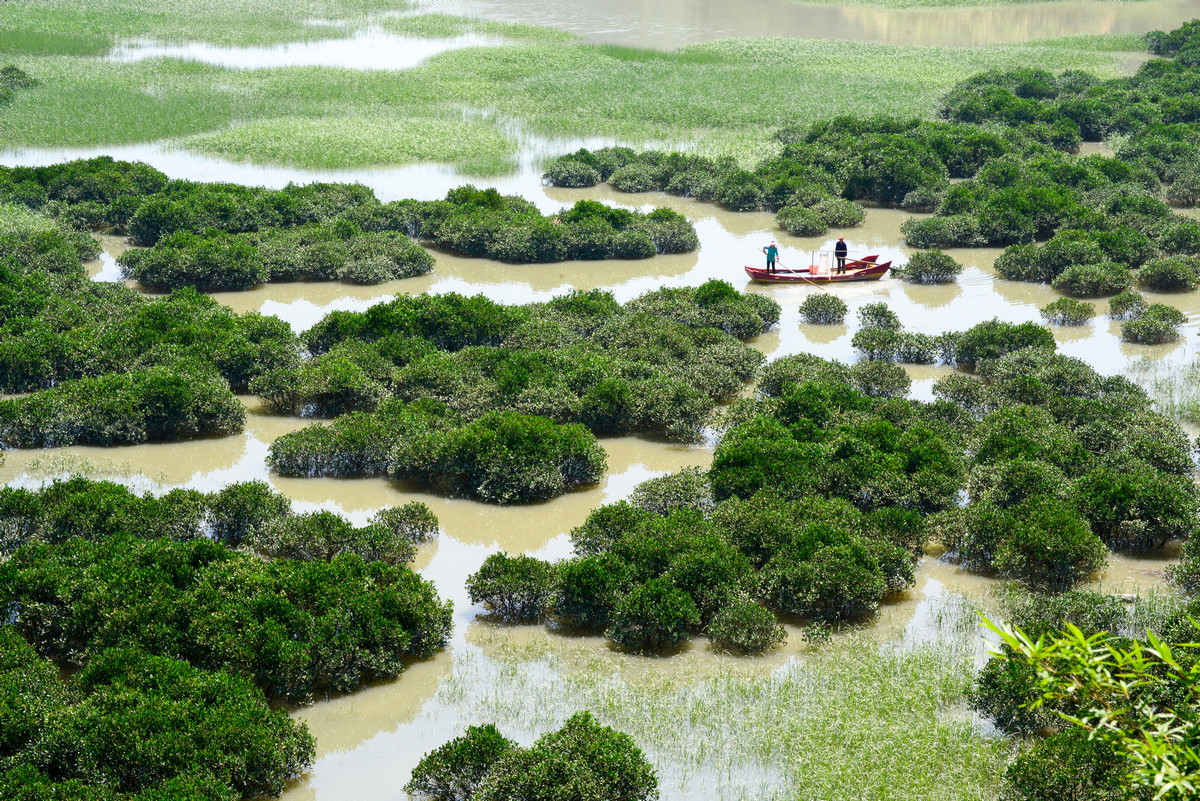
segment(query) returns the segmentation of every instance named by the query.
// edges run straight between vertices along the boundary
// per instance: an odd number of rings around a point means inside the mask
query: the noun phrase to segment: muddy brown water
[[[1142,33],[1151,30],[1170,30],[1200,14],[1198,0],[1067,0],[1048,2],[904,9],[873,8],[856,4],[781,2],[774,0],[745,0],[735,3],[710,0],[567,0],[547,4],[538,0],[419,0],[419,10],[473,16],[494,20],[529,23],[568,31],[593,41],[669,50],[683,45],[732,37],[781,37],[867,41],[917,45],[969,46],[1034,40],[1068,35]]]

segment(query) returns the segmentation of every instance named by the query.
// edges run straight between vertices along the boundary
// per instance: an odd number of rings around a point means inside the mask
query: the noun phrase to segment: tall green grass
[[[184,140],[180,145],[196,152],[233,159],[247,159],[262,163],[282,163],[308,168],[350,168],[427,161],[436,161],[454,164],[461,172],[481,176],[503,174],[515,168],[516,141],[500,131],[489,121],[464,119],[386,117],[368,117],[274,118],[246,123]]]
[[[751,161],[770,148],[770,133],[782,124],[843,114],[929,116],[941,94],[958,81],[981,70],[1032,64],[1048,69],[1083,68],[1107,77],[1119,73],[1120,58],[1115,54],[1060,45],[948,48],[780,39],[715,41],[666,53],[560,42],[537,42],[444,52],[416,69],[393,72],[306,68],[240,71],[167,59],[121,64],[83,57],[25,57],[16,62],[43,84],[19,96],[0,116],[0,147],[113,145],[211,134],[195,145],[234,158],[262,157],[291,164],[314,163],[314,142],[338,120],[453,118],[466,111],[490,114],[498,131],[485,136],[483,120],[466,131],[468,157],[454,151],[445,136],[414,140],[403,132],[372,143],[363,137],[353,149],[355,164],[383,164],[400,158],[451,162],[465,157],[495,164],[512,158],[511,139],[498,132],[513,127],[546,137],[608,136],[632,143],[660,142]],[[223,131],[236,121],[242,131]]]
[[[18,0],[0,5],[0,52],[33,54],[58,53],[88,55],[124,39],[145,38],[171,42],[202,41],[220,45],[258,45],[350,35],[355,28],[384,14],[405,11],[411,6],[408,0],[104,0],[100,2],[81,2],[77,0]],[[311,25],[314,20],[337,24]]]
[[[990,7],[1015,6],[1033,3],[1045,3],[1053,0],[838,0],[837,5],[846,5],[867,8],[874,8],[895,10],[939,8],[972,7]],[[813,5],[835,5],[831,0],[786,0],[789,2]],[[1136,3],[1139,0],[1123,0]]]
[[[1189,362],[1181,363],[1175,360],[1153,360],[1142,358],[1130,363],[1126,371],[1127,378],[1140,385],[1148,392],[1158,411],[1174,419],[1194,424],[1200,424],[1200,357],[1195,357]]]
[[[537,734],[555,727],[574,711],[588,709],[604,722],[632,735],[657,767],[665,794],[724,799],[855,799],[859,801],[969,801],[995,798],[1013,746],[1003,740],[982,736],[977,724],[966,711],[963,698],[974,677],[980,634],[976,625],[960,625],[965,607],[929,643],[907,647],[882,645],[861,633],[840,636],[771,671],[759,664],[721,664],[678,657],[666,664],[626,661],[588,648],[539,639],[519,646],[500,638],[459,660],[452,675],[439,690],[439,700],[460,713],[463,723],[485,721]]]

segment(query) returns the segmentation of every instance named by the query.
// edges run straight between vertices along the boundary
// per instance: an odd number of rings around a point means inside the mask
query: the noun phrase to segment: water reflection
[[[839,5],[769,0],[744,0],[735,4],[710,0],[569,0],[549,4],[537,0],[420,0],[421,10],[548,26],[580,35],[593,41],[669,50],[688,44],[725,38],[766,36],[882,42],[912,45],[970,46],[1084,34],[1142,33],[1153,29],[1170,30],[1200,13],[1197,0],[1146,0],[1134,3],[1117,0],[1072,0],[973,7],[948,7],[917,9],[882,9],[852,4]]]

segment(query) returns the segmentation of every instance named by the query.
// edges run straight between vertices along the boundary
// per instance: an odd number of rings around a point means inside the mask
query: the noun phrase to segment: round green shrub
[[[661,579],[652,579],[633,588],[619,600],[606,636],[622,647],[640,651],[657,651],[673,649],[690,638],[691,634],[700,624],[700,614],[690,596]]]
[[[962,247],[977,247],[986,244],[987,240],[981,232],[978,220],[974,216],[963,214],[943,216],[906,220],[901,226],[901,231],[907,245],[915,248]]]
[[[1125,321],[1121,326],[1122,339],[1129,342],[1145,344],[1159,344],[1176,341],[1179,337],[1179,326],[1186,322],[1186,316],[1176,308],[1167,305],[1155,303],[1146,307],[1138,317]]]
[[[1101,297],[1114,295],[1128,289],[1133,284],[1129,271],[1125,266],[1108,261],[1098,263],[1070,265],[1063,270],[1050,282],[1054,289],[1073,296],[1083,298]]]
[[[619,168],[608,177],[607,181],[613,188],[623,192],[634,193],[653,191],[660,189],[661,171],[651,165],[641,162],[631,162]]]
[[[610,245],[610,253],[612,258],[633,260],[653,257],[657,252],[655,245],[648,234],[642,231],[632,230],[618,232],[613,238]]]
[[[1167,190],[1166,199],[1172,206],[1188,208],[1200,205],[1200,169],[1194,165],[1178,175]]]
[[[667,208],[660,208],[631,223],[631,227],[648,235],[659,253],[668,254],[675,254],[693,252],[699,247],[699,240],[693,224],[684,215]]]
[[[405,564],[415,555],[415,547],[412,542],[381,526],[370,525],[358,529],[338,515],[327,511],[318,511],[312,513],[291,515],[278,518],[255,531],[247,541],[256,550],[277,558],[330,561],[341,554],[355,554],[367,562],[381,561],[387,564]]]
[[[862,305],[858,311],[858,318],[863,328],[878,328],[896,331],[900,330],[901,325],[897,315],[882,302],[873,302]]]
[[[552,601],[551,611],[561,621],[571,627],[588,630],[599,630],[609,627],[619,599],[629,588],[629,566],[621,559],[611,554],[603,553],[596,555],[568,560],[561,564],[557,572],[557,585]]]
[[[802,618],[826,621],[855,620],[875,612],[887,590],[887,582],[878,563],[862,545],[844,532],[829,531],[827,527],[810,526],[797,536],[797,542],[780,550],[768,563],[761,574],[760,594],[781,612]]]
[[[696,467],[684,469],[676,473],[646,480],[638,485],[630,496],[628,502],[635,507],[656,515],[665,516],[677,509],[690,509],[703,514],[710,512],[714,505],[711,485],[707,473]]]
[[[532,622],[540,619],[548,608],[555,584],[555,567],[549,563],[524,555],[511,557],[504,552],[490,555],[479,569],[467,579],[466,587],[472,603],[481,605],[501,619],[514,622]]]
[[[827,293],[814,293],[807,296],[799,306],[799,312],[805,323],[827,325],[843,323],[848,310],[847,305],[837,296]]]
[[[160,240],[148,251],[128,250],[118,260],[124,276],[134,278],[149,289],[162,292],[190,285],[203,292],[210,292],[249,289],[267,282],[268,276],[267,268],[259,251],[243,240],[232,238],[206,238],[187,232],[170,235]]]
[[[1132,290],[1126,290],[1111,298],[1109,304],[1109,316],[1114,319],[1128,319],[1140,316],[1146,306],[1144,298],[1140,293]]]
[[[707,636],[715,646],[724,650],[754,654],[763,653],[783,643],[787,637],[784,629],[773,613],[751,599],[742,597],[735,599],[716,613],[707,629]]]
[[[599,171],[594,167],[567,156],[555,160],[548,168],[542,177],[543,181],[552,186],[567,188],[582,188],[596,186],[602,179]]]
[[[1095,307],[1091,303],[1071,298],[1061,298],[1039,309],[1041,314],[1048,323],[1056,325],[1070,325],[1077,326],[1086,324],[1096,313]]]
[[[748,559],[735,549],[719,541],[704,547],[693,547],[673,557],[663,576],[672,585],[688,594],[699,612],[701,623],[707,625],[718,610],[728,605],[735,598],[747,592],[750,588],[753,571]]]
[[[578,424],[558,425],[545,418],[511,412],[492,412],[464,426],[402,437],[389,454],[389,474],[396,478],[500,503],[532,501],[554,497],[580,485],[594,484],[602,477],[607,459],[592,433]]]
[[[1025,244],[1009,245],[995,261],[993,266],[1001,277],[1009,280],[1039,282],[1048,282],[1055,277],[1046,273],[1039,262],[1037,249],[1033,244]]]
[[[402,506],[382,509],[371,518],[371,524],[385,528],[401,539],[415,543],[426,542],[436,538],[439,530],[439,523],[436,515],[421,501],[412,501]]]
[[[935,284],[952,283],[963,268],[955,259],[939,250],[934,250],[917,252],[912,255],[904,266],[893,269],[893,273],[904,280],[921,284]]]
[[[1014,324],[995,319],[977,324],[959,335],[955,343],[954,359],[958,364],[975,366],[985,362],[1025,348],[1038,348],[1052,351],[1056,349],[1056,343],[1052,333],[1047,329],[1032,322]]]
[[[1191,292],[1200,287],[1200,258],[1184,256],[1174,256],[1150,260],[1136,272],[1138,285],[1147,289],[1162,292]]]
[[[866,213],[862,207],[852,201],[839,198],[828,198],[819,201],[810,207],[828,227],[839,228],[847,228],[857,226],[865,219]]]
[[[775,219],[778,226],[789,233],[797,236],[808,237],[817,236],[825,233],[828,229],[828,225],[820,215],[812,209],[797,205],[786,207],[778,212]]]
[[[915,213],[931,213],[937,211],[941,205],[945,194],[933,188],[920,186],[910,191],[902,199],[901,206],[904,210]]]
[[[598,724],[588,712],[581,712],[571,717],[560,730],[544,735],[530,749],[514,749],[498,760],[473,797],[472,801],[651,801],[659,796],[656,772],[629,735]]]
[[[480,785],[500,759],[517,748],[516,743],[502,736],[493,724],[468,727],[463,735],[448,742],[426,754],[413,770],[411,779],[404,789],[407,794],[435,801],[460,801],[473,798]]]
[[[852,338],[852,346],[868,360],[892,360],[895,356],[901,333],[893,329],[870,326],[863,328],[856,332]]]
[[[978,414],[985,410],[988,398],[987,385],[981,380],[966,375],[954,374],[940,379],[933,384],[932,391],[935,398],[961,406],[972,414]]]
[[[210,497],[208,522],[213,539],[233,547],[237,547],[274,521],[291,514],[291,503],[287,497],[274,491],[267,482],[257,480],[230,484]]]
[[[849,367],[835,360],[827,360],[811,354],[802,353],[782,357],[766,365],[762,370],[758,379],[758,390],[768,397],[780,397],[789,385],[799,385],[809,382],[824,382],[836,384],[849,385],[851,381]]]
[[[851,383],[866,396],[878,398],[899,398],[907,395],[911,387],[911,380],[903,367],[891,362],[879,360],[868,360],[857,363],[850,368]]]

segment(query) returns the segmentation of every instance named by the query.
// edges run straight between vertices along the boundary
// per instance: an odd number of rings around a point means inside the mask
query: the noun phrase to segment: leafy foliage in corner
[[[81,671],[64,682],[51,662],[38,656],[12,626],[0,627],[0,707],[4,708],[5,736],[0,746],[0,791],[7,797],[138,799],[154,797],[239,798],[281,794],[286,782],[312,765],[314,742],[305,725],[293,721],[283,710],[271,711],[263,692],[243,677],[193,668],[187,662],[130,648],[112,649],[95,654]]]

